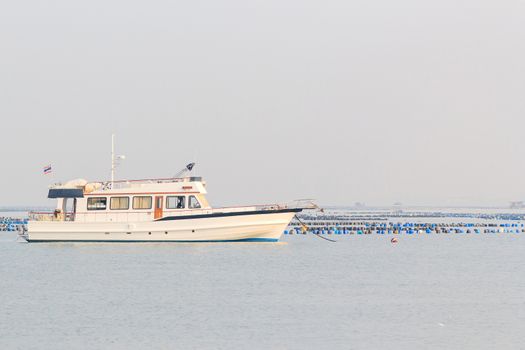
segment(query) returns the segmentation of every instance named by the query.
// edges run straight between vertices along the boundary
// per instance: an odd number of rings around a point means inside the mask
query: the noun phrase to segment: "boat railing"
[[[93,181],[93,183],[98,183],[102,184],[102,189],[122,189],[132,187],[133,185],[144,184],[153,184],[176,183],[183,182],[202,181],[202,177],[185,177],[183,178],[161,178],[147,179],[125,180],[116,180],[112,182],[110,181]]]
[[[69,212],[65,213],[65,217],[64,218],[64,213],[53,211],[55,212],[45,211],[32,211],[28,213],[28,217],[30,221],[74,221],[74,214],[73,212]]]
[[[246,211],[255,210],[259,211],[272,210],[295,209],[319,209],[319,208],[312,199],[299,199],[301,200],[296,200],[286,203],[261,204],[257,204],[248,206],[243,206],[221,207],[213,209],[215,211]]]
[[[286,204],[286,207],[291,209],[295,208],[306,209],[315,209],[323,211],[323,209],[321,208],[316,204],[314,199],[298,199]]]

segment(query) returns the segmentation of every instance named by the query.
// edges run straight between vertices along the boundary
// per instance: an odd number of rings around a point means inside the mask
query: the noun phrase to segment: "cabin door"
[[[154,215],[154,219],[157,219],[162,218],[163,214],[163,197],[161,196],[155,196],[155,202]]]

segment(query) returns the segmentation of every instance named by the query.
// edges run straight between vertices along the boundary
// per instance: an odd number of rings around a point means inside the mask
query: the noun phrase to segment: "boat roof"
[[[145,179],[131,180],[103,181],[88,182],[85,180],[74,180],[64,184],[57,184],[50,187],[48,198],[81,198],[86,196],[103,195],[110,195],[161,194],[184,194],[188,193],[195,194],[206,194],[205,183],[201,177],[191,176],[193,177],[175,178],[165,178]]]

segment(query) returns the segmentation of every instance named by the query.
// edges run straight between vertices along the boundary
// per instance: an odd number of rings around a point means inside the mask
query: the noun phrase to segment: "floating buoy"
[[[391,243],[398,243],[398,239],[395,237],[394,236],[391,240]]]

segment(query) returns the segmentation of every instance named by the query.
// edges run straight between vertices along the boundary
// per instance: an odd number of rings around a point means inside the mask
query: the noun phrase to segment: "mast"
[[[112,189],[114,184],[115,178],[115,171],[118,165],[119,165],[118,161],[126,159],[124,155],[120,155],[116,156],[115,153],[115,134],[112,134],[111,157],[111,187]]]
[[[114,177],[115,173],[115,146],[114,144],[115,134],[112,134],[111,140],[111,188],[113,188]]]

